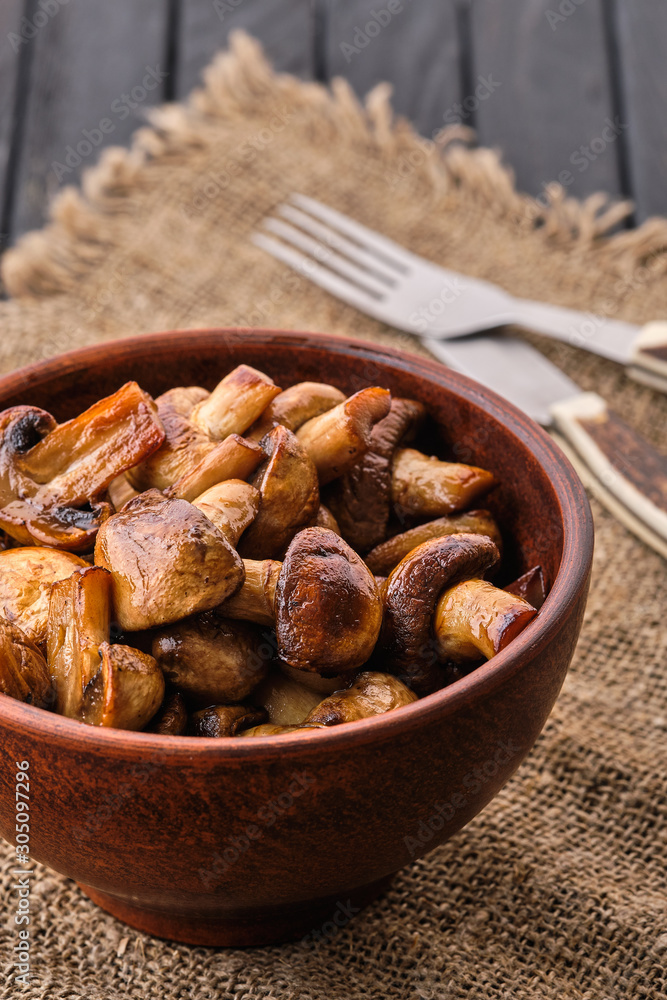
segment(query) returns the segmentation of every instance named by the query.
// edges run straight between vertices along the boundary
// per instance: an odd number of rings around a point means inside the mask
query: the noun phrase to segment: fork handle
[[[604,399],[595,393],[582,393],[551,407],[555,427],[565,440],[568,453],[585,483],[604,505],[633,532],[667,558],[667,459],[608,407]]]

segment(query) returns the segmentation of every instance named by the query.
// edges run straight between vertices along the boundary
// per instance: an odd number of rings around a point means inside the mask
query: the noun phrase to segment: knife
[[[571,461],[584,483],[601,503],[640,539],[667,559],[667,459],[610,409],[598,393],[584,392],[556,366],[528,343],[508,335],[470,335],[459,340],[437,341],[429,338],[423,342],[437,358],[448,366],[476,380],[516,405],[552,433]]]

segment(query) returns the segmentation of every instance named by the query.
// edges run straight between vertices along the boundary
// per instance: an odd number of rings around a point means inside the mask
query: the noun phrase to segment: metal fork
[[[633,364],[631,375],[667,391],[667,372],[656,371],[656,331],[658,344],[667,338],[667,324],[650,324],[642,329],[634,324],[533,301],[516,298],[494,284],[439,267],[333,209],[304,195],[296,194],[275,210],[275,216],[263,220],[262,229],[251,236],[254,243],[336,296],[381,321],[418,336],[445,340],[513,324],[573,344],[625,365]]]

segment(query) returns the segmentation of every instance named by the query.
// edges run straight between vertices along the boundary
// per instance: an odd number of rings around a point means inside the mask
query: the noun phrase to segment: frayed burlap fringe
[[[104,151],[98,165],[86,172],[82,193],[68,186],[53,201],[50,224],[42,231],[26,235],[3,259],[2,274],[7,291],[12,297],[39,296],[71,291],[80,277],[103,261],[111,239],[105,230],[105,218],[130,209],[138,191],[161,183],[160,166],[184,160],[193,149],[206,147],[212,134],[255,118],[267,118],[267,107],[285,105],[310,117],[314,145],[357,144],[375,147],[387,163],[404,162],[433,194],[441,194],[455,186],[462,197],[476,201],[506,219],[541,231],[546,248],[555,242],[568,249],[595,250],[599,260],[613,260],[621,272],[630,270],[667,250],[667,220],[651,219],[638,229],[601,239],[632,212],[631,202],[612,203],[601,193],[580,201],[566,197],[564,188],[556,183],[548,185],[541,200],[517,193],[511,171],[503,166],[495,150],[467,148],[460,143],[468,131],[454,125],[443,130],[435,143],[421,138],[404,122],[393,122],[388,85],[375,87],[362,107],[345,79],[334,80],[331,90],[273,73],[256,41],[241,33],[234,33],[231,51],[220,54],[204,74],[204,88],[194,91],[186,105],[167,105],[148,114],[153,126],[138,130],[131,150],[114,147]]]
[[[321,943],[239,951],[190,948],[137,933],[96,908],[71,881],[37,866],[31,893],[31,962],[35,984],[20,994],[28,1000],[354,1000],[661,1000],[666,996],[665,835],[667,828],[667,659],[665,563],[594,504],[597,541],[591,594],[578,651],[553,715],[532,754],[496,799],[454,839],[401,873],[385,896]],[[333,299],[253,246],[249,235],[295,189],[326,202],[444,266],[496,281],[517,294],[641,321],[667,316],[667,221],[653,219],[638,230],[606,235],[628,209],[596,196],[580,204],[553,186],[539,202],[517,193],[511,176],[492,151],[471,148],[467,130],[448,130],[433,145],[393,118],[387,87],[375,88],[362,107],[342,80],[328,90],[271,73],[255,42],[237,35],[231,51],[218,57],[188,104],[158,108],[129,151],[112,149],[84,177],[82,193],[70,188],[58,196],[48,228],[28,236],[5,257],[5,280],[13,298],[0,304],[0,371],[78,346],[159,329],[219,325],[248,325],[328,331],[425,352],[420,342],[377,323]],[[564,345],[539,341],[540,348],[584,388],[601,392],[623,416],[660,447],[667,444],[667,397],[631,383],[619,366]],[[0,892],[6,920],[0,924],[1,1000],[14,1000],[13,850],[0,844]]]

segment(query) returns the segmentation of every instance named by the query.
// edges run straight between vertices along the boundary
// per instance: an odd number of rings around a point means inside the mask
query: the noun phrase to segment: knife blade
[[[556,366],[528,343],[507,334],[469,336],[458,340],[438,341],[424,339],[424,344],[440,361],[486,386],[516,405],[543,426],[551,430],[590,490],[610,511],[641,539],[667,559],[667,459],[610,409],[603,398],[596,393],[584,392]]]

